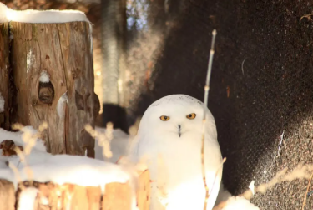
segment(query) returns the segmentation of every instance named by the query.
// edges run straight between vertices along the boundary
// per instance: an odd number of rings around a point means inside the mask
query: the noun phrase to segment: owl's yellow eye
[[[190,113],[192,114],[186,115],[186,118],[190,120],[191,120],[195,119],[196,115],[195,113]]]
[[[160,120],[165,121],[167,121],[171,118],[169,116],[163,115],[161,117],[160,115]]]

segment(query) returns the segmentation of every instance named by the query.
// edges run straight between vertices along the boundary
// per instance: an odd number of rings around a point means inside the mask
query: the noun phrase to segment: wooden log
[[[57,209],[82,210],[100,210],[101,196],[101,187],[90,187],[80,186],[69,184],[65,184],[61,186],[56,185],[51,183],[47,184],[43,183],[40,183],[36,186],[30,186],[24,183],[19,183],[23,185],[19,193],[19,196],[23,190],[27,190],[28,187],[34,187],[38,188],[38,193],[36,199],[34,203],[34,209],[41,209],[39,210],[48,209],[52,209],[59,210]],[[120,183],[114,182],[106,185],[105,189],[105,193],[103,197],[102,208],[104,210],[131,210],[131,189],[128,183]]]
[[[8,73],[9,69],[9,35],[8,24],[7,22],[1,23],[0,21],[0,127],[6,129],[8,129],[10,124],[9,123],[9,111],[8,107],[9,85]]]
[[[103,197],[101,196],[102,192],[100,186],[94,187],[96,186],[91,187],[79,186],[71,184],[58,185],[51,182],[45,183],[35,181],[31,182],[26,181],[18,183],[18,193],[15,194],[12,182],[9,182],[4,180],[0,180],[0,199],[1,207],[6,207],[2,209],[14,210],[15,200],[17,200],[17,207],[19,204],[19,199],[24,191],[29,188],[37,188],[38,190],[37,195],[34,200],[34,210],[59,210],[63,209],[76,210],[82,209],[83,210],[131,210],[132,195],[132,191],[128,182],[126,183],[113,182],[106,185]],[[149,210],[149,202],[150,184],[149,171],[143,171],[139,177],[139,191],[137,194],[137,205],[140,210]],[[18,199],[14,199],[16,195]],[[101,203],[101,197],[103,198]]]
[[[12,182],[11,182],[4,180],[0,180],[0,205],[1,205],[0,209],[10,210],[14,210],[15,208],[15,193],[14,188]]]
[[[148,170],[146,170],[142,172],[139,177],[139,188],[137,192],[137,205],[139,209],[140,210],[149,210],[150,200],[150,175]]]
[[[83,129],[86,124],[94,126],[94,78],[93,73],[91,33],[89,23],[84,21],[76,22],[58,23],[54,24],[50,23],[24,23],[11,21],[10,25],[10,29],[13,33],[13,51],[12,49],[14,63],[13,67],[14,83],[17,89],[17,93],[16,100],[18,105],[16,118],[18,123],[25,125],[31,125],[37,128],[45,121],[47,122],[49,127],[47,131],[43,133],[43,139],[47,146],[48,151],[54,154],[84,155],[83,145],[93,150],[94,144],[93,138]]]
[[[88,201],[89,205],[88,206],[88,210],[99,210],[101,205],[101,197],[102,191],[101,193],[101,189],[98,185],[98,187],[88,187],[86,188],[87,190]]]
[[[129,184],[130,183],[124,183],[112,182],[114,183],[110,183],[105,186],[105,193],[103,196],[103,206],[102,210],[130,210],[131,208],[131,199],[132,195],[131,188]]]

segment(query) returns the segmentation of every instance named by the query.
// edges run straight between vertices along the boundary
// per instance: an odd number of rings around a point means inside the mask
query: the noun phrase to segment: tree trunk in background
[[[127,67],[126,63],[127,55],[127,26],[126,5],[126,0],[120,0],[119,3],[118,29],[119,39],[119,81],[118,85],[119,91],[119,105],[122,107],[126,107],[124,106],[128,104],[127,102],[128,98],[125,87],[126,87],[126,75]]]
[[[18,104],[15,117],[16,122],[26,125],[32,125],[36,130],[45,120],[49,126],[48,130],[44,132],[43,137],[49,151],[53,154],[60,154],[64,153],[72,155],[84,155],[84,147],[88,148],[89,156],[93,156],[94,139],[83,129],[86,124],[94,125],[94,109],[99,107],[94,106],[94,82],[92,56],[92,49],[89,24],[85,22],[77,22],[58,24],[32,24],[11,22],[10,27],[14,37],[12,51],[14,83],[17,89],[16,104]],[[46,79],[42,78],[42,74],[46,74]],[[47,75],[49,79],[47,82]]]
[[[9,129],[9,121],[8,96],[9,86],[8,82],[9,58],[9,38],[8,23],[0,23],[0,108],[0,127],[5,129]],[[3,105],[3,109],[2,111],[2,107]]]
[[[119,105],[119,90],[118,86],[119,74],[119,46],[117,33],[118,27],[117,23],[118,21],[118,15],[119,1],[113,0],[105,0],[102,5],[103,11],[103,28],[102,26],[103,34],[103,93],[103,104],[112,104]]]

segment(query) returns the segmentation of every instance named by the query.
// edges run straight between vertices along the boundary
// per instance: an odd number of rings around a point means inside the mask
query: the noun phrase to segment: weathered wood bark
[[[9,80],[8,81],[9,60],[9,36],[8,23],[0,23],[0,100],[3,99],[4,101],[4,111],[0,110],[0,127],[7,129],[9,128],[9,119],[8,100]]]
[[[84,155],[84,145],[90,149],[89,154],[93,153],[94,141],[90,135],[83,129],[86,124],[94,125],[94,84],[92,51],[89,24],[86,22],[76,22],[56,24],[35,24],[11,22],[10,25],[14,37],[13,44],[13,66],[14,82],[18,91],[17,96],[18,111],[16,109],[17,117],[17,122],[26,125],[31,125],[36,128],[45,121],[49,124],[49,129],[43,134],[48,150],[53,154],[59,154],[64,153],[72,155]],[[49,75],[49,82],[41,82],[40,78],[44,71]]]
[[[1,205],[0,209],[10,210],[14,210],[15,209],[14,204],[15,206],[15,195],[14,188],[12,182],[11,182],[4,180],[0,180],[0,201]]]
[[[113,182],[115,183],[110,183],[105,186],[105,193],[103,197],[103,210],[130,210],[131,208],[131,197],[132,195],[131,188],[128,183],[121,183]]]

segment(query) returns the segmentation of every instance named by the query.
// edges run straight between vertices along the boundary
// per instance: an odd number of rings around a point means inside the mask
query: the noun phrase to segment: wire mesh
[[[313,119],[312,115],[313,99],[313,70],[312,66],[313,40],[312,2],[307,0],[302,1],[280,0],[269,1],[227,0],[128,0],[126,7],[127,24],[124,72],[124,105],[128,112],[130,124],[138,116],[142,115],[146,108],[155,100],[169,94],[189,94],[203,101],[203,89],[210,49],[211,30],[217,29],[216,50],[212,73],[209,107],[215,117],[222,153],[227,159],[224,168],[223,180],[227,188],[234,194],[238,194],[248,189],[250,181],[255,181],[257,185],[268,181],[279,171],[286,167],[293,169],[299,162],[312,163]],[[268,190],[265,195],[257,194],[252,201],[263,209],[300,209],[308,181],[295,180],[278,184],[273,188]],[[284,143],[278,156],[280,137],[284,130]],[[306,210],[313,205],[312,199],[308,196]],[[101,45],[102,34],[99,32],[94,35]],[[95,16],[94,21],[102,21]]]

